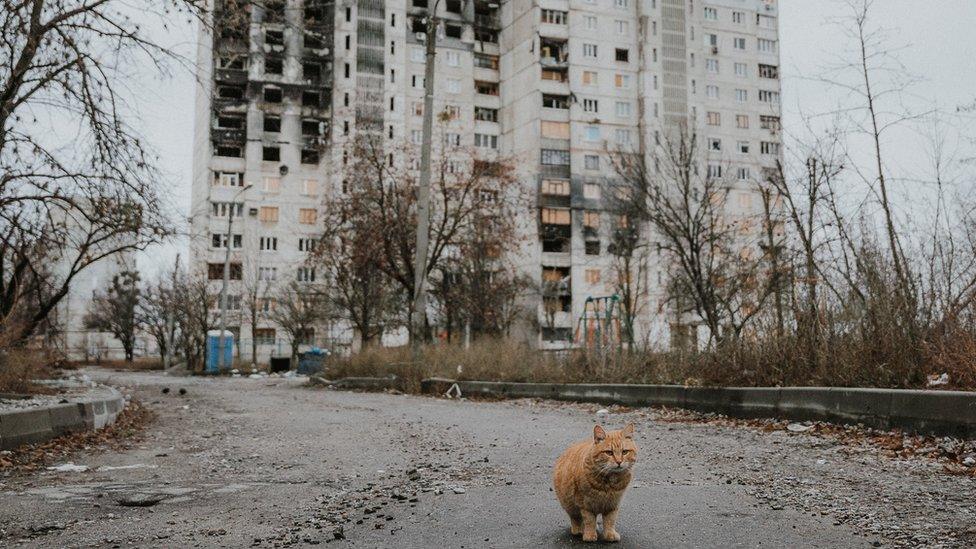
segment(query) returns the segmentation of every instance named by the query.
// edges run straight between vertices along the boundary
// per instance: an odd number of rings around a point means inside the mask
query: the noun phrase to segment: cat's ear
[[[635,427],[633,423],[628,423],[622,430],[622,435],[624,438],[631,439],[633,438]]]
[[[605,440],[606,436],[606,431],[600,425],[596,425],[593,432],[595,441],[598,442]]]

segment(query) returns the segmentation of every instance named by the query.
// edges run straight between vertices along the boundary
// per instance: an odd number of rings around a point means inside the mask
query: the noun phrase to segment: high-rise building
[[[390,140],[421,142],[424,68],[424,18],[435,5],[439,21],[435,81],[435,110],[450,113],[439,129],[445,140],[516,158],[518,179],[537,200],[527,245],[516,251],[523,269],[537,281],[558,281],[557,311],[540,311],[531,339],[545,347],[570,345],[586,299],[611,293],[607,236],[610,226],[601,198],[614,175],[608,150],[643,150],[680,126],[690,128],[707,143],[707,169],[729,170],[730,205],[744,214],[761,210],[755,183],[779,156],[779,68],[776,0],[428,0],[266,1],[264,7],[218,0],[214,35],[204,33],[199,61],[204,70],[198,97],[193,200],[194,262],[219,282],[226,245],[232,247],[232,295],[240,295],[247,282],[312,281],[315,275],[302,265],[310,241],[320,230],[316,222],[324,190],[342,188],[342,143],[356,132],[368,131]],[[645,273],[651,309],[639,330],[665,342],[670,322],[661,313],[663,267],[651,263]],[[281,338],[269,324],[253,335],[264,345]],[[237,213],[231,235],[226,230],[229,212]]]

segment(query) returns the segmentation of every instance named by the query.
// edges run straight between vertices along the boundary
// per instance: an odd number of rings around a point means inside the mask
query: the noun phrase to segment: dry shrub
[[[52,392],[49,388],[33,383],[34,380],[53,377],[54,372],[54,359],[43,352],[35,350],[16,348],[14,349],[0,350],[0,393],[30,394]]]
[[[938,337],[934,337],[932,342],[925,346],[925,351],[930,374],[937,375],[944,373],[948,374],[949,382],[948,388],[969,389],[976,389],[976,334],[972,330],[957,326],[946,331]]]
[[[929,361],[921,360],[918,353],[904,352],[906,341],[892,333],[882,336],[849,333],[841,335],[825,333],[815,353],[810,353],[808,344],[796,335],[758,340],[741,340],[700,352],[619,352],[603,356],[582,350],[548,352],[534,349],[523,343],[502,339],[478,340],[468,349],[452,344],[427,346],[422,349],[419,362],[414,362],[409,347],[389,348],[373,347],[347,357],[336,357],[329,365],[327,374],[329,378],[397,376],[401,390],[418,392],[421,380],[428,377],[443,377],[455,379],[521,382],[670,384],[716,386],[837,386],[911,388],[925,387],[924,371],[948,371],[956,387],[976,388],[976,337],[957,338],[953,344],[943,346],[940,353],[929,353]]]

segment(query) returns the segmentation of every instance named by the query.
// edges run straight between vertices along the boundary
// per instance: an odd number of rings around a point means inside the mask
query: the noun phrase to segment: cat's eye
[[[625,450],[622,450],[622,454],[626,455],[627,454],[631,451],[627,449],[623,449]]]
[[[614,452],[611,450],[607,450],[602,453],[604,453],[612,456]]]

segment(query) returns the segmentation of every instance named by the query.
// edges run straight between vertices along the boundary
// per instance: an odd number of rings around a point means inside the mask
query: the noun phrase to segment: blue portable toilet
[[[206,369],[206,373],[218,373],[218,358],[220,351],[220,330],[210,330],[207,334],[207,346]],[[223,363],[226,369],[230,369],[232,366],[234,342],[233,339],[233,333],[229,331],[224,331],[224,358]]]

